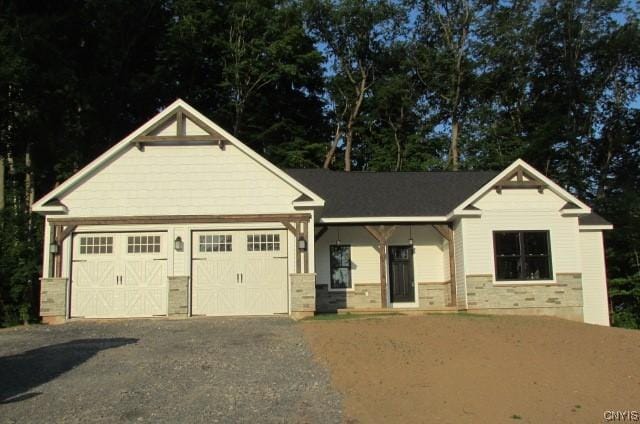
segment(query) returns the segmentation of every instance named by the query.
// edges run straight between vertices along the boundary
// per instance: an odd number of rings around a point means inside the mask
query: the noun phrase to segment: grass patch
[[[516,420],[521,420],[522,418],[522,417],[516,414],[514,414],[509,418]]]
[[[354,319],[371,318],[385,316],[400,315],[399,313],[393,312],[387,313],[364,313],[360,314],[348,313],[343,314],[333,313],[323,313],[317,314],[312,317],[306,318],[302,321],[333,321]]]
[[[450,313],[442,312],[430,312],[426,314],[426,316],[433,315],[453,317],[461,318],[478,319],[495,319],[497,315],[481,314],[470,313],[465,311],[458,312],[454,312]]]

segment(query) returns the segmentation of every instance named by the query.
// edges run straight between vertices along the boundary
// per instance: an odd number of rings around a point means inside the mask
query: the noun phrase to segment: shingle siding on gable
[[[117,216],[150,215],[242,214],[294,212],[292,202],[300,196],[299,192],[230,144],[223,150],[211,145],[187,145],[183,146],[145,146],[143,152],[133,147],[60,200],[70,209],[70,216]]]

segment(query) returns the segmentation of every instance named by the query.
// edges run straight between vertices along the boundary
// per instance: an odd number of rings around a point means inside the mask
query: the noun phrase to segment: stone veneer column
[[[188,294],[189,276],[170,276],[168,279],[169,290],[168,295],[168,316],[173,317],[188,317]]]
[[[40,315],[44,324],[56,324],[65,322],[66,318],[67,304],[67,278],[41,278],[40,306]]]
[[[291,309],[290,314],[293,319],[300,319],[312,316],[315,314],[316,306],[315,283],[316,277],[316,273],[296,273],[294,274],[290,274],[291,288]]]

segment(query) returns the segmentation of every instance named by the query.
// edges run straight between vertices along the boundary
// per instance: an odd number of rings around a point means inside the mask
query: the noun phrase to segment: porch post
[[[456,306],[457,304],[456,270],[455,262],[454,239],[454,234],[453,230],[452,225],[433,225],[434,229],[448,242],[449,259],[450,275],[450,279],[451,301],[449,306]]]
[[[381,225],[376,227],[365,225],[365,229],[378,241],[378,248],[380,264],[381,302],[381,308],[387,308],[387,288],[386,290],[387,282],[386,276],[387,252],[388,241],[395,230],[396,226],[389,226]]]

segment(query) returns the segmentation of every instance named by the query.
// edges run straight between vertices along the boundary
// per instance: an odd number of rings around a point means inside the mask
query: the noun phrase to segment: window
[[[232,252],[232,235],[200,235],[199,240],[199,252]]]
[[[352,287],[351,276],[350,246],[346,245],[330,245],[330,267],[331,289],[346,289]]]
[[[494,244],[496,277],[496,281],[523,280],[551,280],[552,272],[548,231],[507,231],[505,232],[494,232]]]
[[[280,251],[280,238],[279,234],[253,234],[247,236],[247,251]]]
[[[160,236],[142,235],[137,236],[128,236],[127,241],[127,253],[160,253]]]
[[[80,254],[109,254],[113,253],[113,237],[108,237],[97,236],[93,237],[80,237]]]

